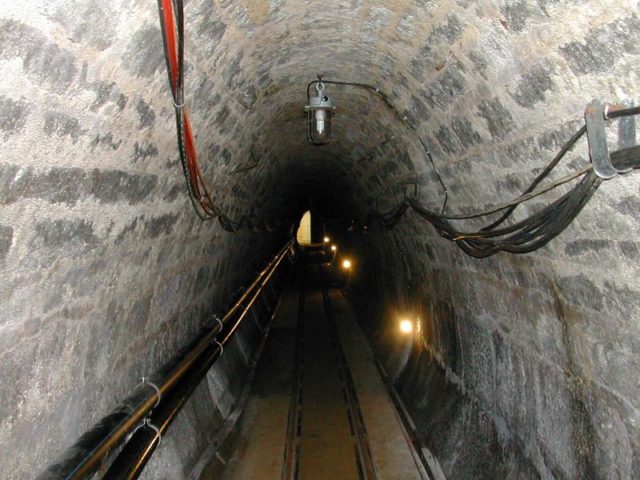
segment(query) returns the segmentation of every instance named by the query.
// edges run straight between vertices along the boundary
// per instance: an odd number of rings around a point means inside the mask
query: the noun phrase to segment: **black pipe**
[[[148,420],[158,431],[148,425],[136,431],[113,462],[104,476],[103,480],[137,479],[142,472],[155,450],[159,444],[159,436],[163,436],[192,393],[218,358],[236,330],[253,307],[258,305],[257,300],[263,297],[262,293],[269,293],[266,287],[285,256],[281,256],[269,273],[264,279],[252,298],[242,311],[237,319],[220,333],[221,342],[212,344],[203,356],[196,369],[184,378],[176,389],[155,409]],[[273,317],[273,307],[268,305],[269,316]]]
[[[240,312],[244,303],[256,289],[261,290],[264,286],[266,279],[270,278],[274,271],[288,252],[292,251],[296,241],[292,239],[281,249],[260,273],[247,289],[234,303],[221,320],[221,324],[217,322],[206,328],[185,348],[180,351],[149,378],[149,382],[138,385],[132,394],[119,404],[88,431],[84,434],[51,465],[37,477],[37,480],[64,480],[86,478],[98,470],[106,456],[123,442],[128,434],[141,422],[158,403],[163,401],[177,385],[199,362],[206,354],[207,350],[223,328]],[[160,394],[152,387],[151,383],[157,386]]]
[[[103,477],[104,480],[136,479],[145,467],[160,442],[160,438],[155,430],[149,426],[138,429],[125,446]],[[181,386],[173,391],[150,416],[150,424],[156,427],[162,437],[192,393],[199,384],[214,363],[220,356],[221,348],[215,343],[208,351],[199,367],[188,375],[180,382]]]

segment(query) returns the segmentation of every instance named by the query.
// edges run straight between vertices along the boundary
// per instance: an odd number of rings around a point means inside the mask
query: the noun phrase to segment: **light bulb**
[[[410,320],[406,319],[402,319],[399,324],[399,328],[402,333],[409,334],[413,332],[413,324]]]

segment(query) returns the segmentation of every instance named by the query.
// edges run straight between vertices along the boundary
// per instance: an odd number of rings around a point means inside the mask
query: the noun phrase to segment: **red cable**
[[[175,96],[177,86],[178,70],[177,45],[175,30],[175,24],[172,1],[170,0],[162,0],[162,8],[167,46],[167,53],[170,65],[170,75],[171,85],[170,85],[172,92]]]
[[[184,145],[187,167],[189,174],[189,179],[190,189],[197,202],[203,210],[209,216],[215,216],[219,213],[212,200],[203,178],[197,159],[197,151],[193,133],[186,108],[183,105],[182,111],[184,130]],[[179,73],[179,68],[177,48],[176,27],[173,5],[172,0],[161,0],[163,20],[166,42],[166,48],[170,72],[170,86],[173,94],[174,102],[177,95],[177,84]]]

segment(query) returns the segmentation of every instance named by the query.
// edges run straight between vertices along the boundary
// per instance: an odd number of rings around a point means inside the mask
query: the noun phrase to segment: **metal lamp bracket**
[[[605,128],[605,122],[608,118],[607,114],[610,110],[612,106],[608,105],[603,105],[599,100],[595,99],[585,108],[585,121],[586,125],[590,157],[593,165],[594,172],[600,177],[604,179],[609,179],[628,170],[619,170],[612,165],[609,153]],[[635,144],[635,120],[634,116],[630,116],[621,118],[619,123],[618,138],[619,148],[626,148]],[[625,106],[632,106],[627,101]]]

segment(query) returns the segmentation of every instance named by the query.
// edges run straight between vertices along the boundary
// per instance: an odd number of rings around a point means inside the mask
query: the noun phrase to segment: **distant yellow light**
[[[325,236],[323,240],[325,242],[323,243],[328,243],[330,242],[330,238],[327,236]]]
[[[331,248],[331,250],[335,252],[337,250],[337,246],[336,245],[332,245]]]
[[[342,267],[345,269],[350,269],[352,265],[352,262],[350,260],[346,259],[342,261]]]
[[[399,327],[401,332],[407,334],[409,334],[413,332],[413,322],[407,319],[404,319],[400,321]]]

